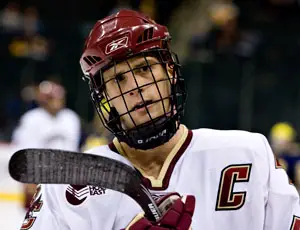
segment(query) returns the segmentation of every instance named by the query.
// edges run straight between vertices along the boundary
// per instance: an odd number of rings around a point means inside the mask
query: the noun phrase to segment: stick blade
[[[23,149],[14,153],[9,162],[9,172],[12,178],[22,183],[45,184],[63,184],[86,185],[93,185],[100,186],[122,192],[128,188],[128,186],[137,186],[142,182],[136,170],[125,164],[116,160],[96,155],[90,154],[59,150],[45,149]]]

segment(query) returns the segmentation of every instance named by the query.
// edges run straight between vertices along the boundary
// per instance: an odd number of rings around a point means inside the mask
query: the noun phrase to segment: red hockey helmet
[[[166,48],[166,46],[171,37],[166,27],[158,24],[149,18],[135,11],[127,10],[121,10],[120,12],[97,22],[92,29],[86,41],[83,54],[81,58],[80,63],[83,73],[88,76],[93,76],[101,68],[107,65],[113,60],[125,58],[130,55],[139,53],[150,49],[159,48]]]
[[[171,37],[166,27],[158,24],[149,18],[136,11],[128,10],[122,10],[115,14],[98,21],[92,29],[85,43],[84,50],[80,62],[81,67],[84,75],[84,79],[88,81],[91,93],[92,100],[105,127],[109,129],[120,141],[126,142],[129,146],[141,149],[146,149],[153,148],[162,144],[169,140],[176,132],[179,126],[179,119],[183,114],[183,109],[185,102],[186,94],[184,84],[179,71],[180,66],[176,55],[170,51],[169,44]],[[109,103],[110,100],[105,93],[105,82],[103,76],[104,71],[120,62],[135,56],[140,56],[145,58],[150,55],[154,55],[165,69],[169,66],[173,69],[175,81],[167,79],[170,83],[171,93],[169,96],[172,106],[171,111],[166,111],[164,116],[158,118],[152,119],[149,113],[150,121],[142,125],[138,125],[133,128],[128,129],[124,128],[120,122],[120,117],[126,114],[120,114]],[[151,69],[151,66],[146,61],[147,67]],[[124,98],[124,91],[119,96]],[[153,84],[157,84],[154,77],[153,78]],[[129,110],[126,115],[130,114]],[[140,89],[138,85],[136,89]]]

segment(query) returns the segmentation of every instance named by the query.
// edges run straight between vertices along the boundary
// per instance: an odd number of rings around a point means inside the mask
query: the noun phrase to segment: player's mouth
[[[138,111],[136,112],[146,111],[146,107],[149,108],[152,104],[152,100],[147,100],[145,101],[139,102],[133,107],[132,111]]]

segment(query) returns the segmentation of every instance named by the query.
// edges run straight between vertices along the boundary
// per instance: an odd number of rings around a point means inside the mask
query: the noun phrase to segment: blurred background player
[[[297,133],[294,127],[290,123],[286,122],[279,122],[272,126],[270,133],[270,138],[269,136],[271,146],[281,166],[286,170],[288,175],[290,179],[295,185],[300,192],[300,155],[299,146],[296,142]]]
[[[42,81],[38,86],[36,90],[36,99],[39,107],[28,111],[21,118],[19,124],[13,132],[12,143],[17,149],[30,148],[44,148],[61,149],[74,151],[78,150],[81,130],[80,120],[77,114],[73,111],[65,107],[65,95],[66,93],[64,88],[61,84],[50,81]],[[28,208],[32,197],[35,191],[36,185],[29,184],[25,186],[25,199],[24,204],[25,208]]]
[[[294,128],[290,123],[286,122],[280,122],[273,125],[270,132],[270,142],[273,150],[275,154],[279,157],[283,155],[297,155],[298,151],[298,147],[296,143],[295,144],[297,134],[295,129]]]

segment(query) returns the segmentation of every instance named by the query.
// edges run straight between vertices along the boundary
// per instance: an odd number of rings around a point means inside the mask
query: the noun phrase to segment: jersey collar
[[[145,174],[143,170],[136,167],[138,171],[142,174],[144,182],[144,183],[149,189],[154,190],[164,190],[168,188],[170,179],[171,176],[176,164],[187,148],[191,141],[193,134],[191,130],[188,130],[184,125],[184,132],[181,138],[171,151],[164,163],[158,177],[156,178],[155,178],[151,176],[145,176]],[[123,155],[124,152],[122,147],[116,137],[109,145],[109,148],[113,151],[122,155]]]

